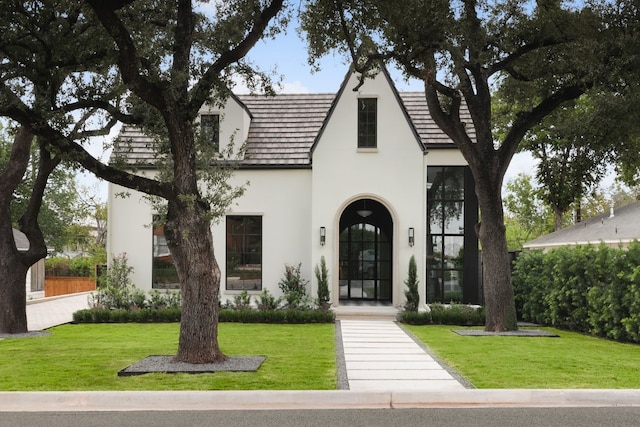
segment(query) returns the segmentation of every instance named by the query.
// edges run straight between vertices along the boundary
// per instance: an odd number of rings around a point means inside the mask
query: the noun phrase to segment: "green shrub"
[[[397,318],[400,322],[413,325],[429,325],[433,323],[432,321],[431,312],[420,312],[408,311],[404,310],[406,311],[399,312]]]
[[[259,310],[264,311],[274,310],[278,309],[281,303],[281,298],[277,298],[272,294],[271,294],[269,290],[265,288],[260,294],[257,300],[257,306]]]
[[[178,308],[165,308],[163,309],[150,309],[132,310],[118,309],[114,310],[104,309],[87,309],[76,311],[73,315],[73,321],[76,323],[126,323],[135,322],[139,323],[158,322],[179,322],[181,317],[181,310]]]
[[[243,310],[250,309],[251,301],[251,296],[249,295],[247,290],[243,290],[242,292],[234,296],[233,308],[237,310]]]
[[[297,266],[285,265],[284,277],[280,281],[278,285],[280,289],[283,293],[286,304],[286,308],[291,309],[307,309],[310,305],[306,287],[308,282],[307,280],[301,278],[301,262]]]
[[[518,315],[523,319],[542,324],[590,334],[620,341],[640,342],[640,244],[636,241],[631,243],[626,250],[610,248],[603,244],[597,247],[591,245],[572,248],[559,248],[546,253],[536,252],[524,253],[515,261],[513,280]]]
[[[320,265],[316,265],[314,269],[315,276],[318,284],[316,306],[317,304],[318,308],[324,311],[328,311],[331,305],[330,300],[330,295],[328,277],[328,271],[325,259],[323,255],[320,261]]]
[[[485,324],[485,312],[483,308],[477,308],[472,306],[457,304],[446,305],[435,303],[430,305],[430,312],[420,312],[404,311],[398,314],[398,320],[404,323],[416,325],[438,324],[443,325],[472,326],[479,326]]]
[[[417,268],[415,258],[412,254],[409,263],[408,274],[408,278],[404,282],[407,287],[405,291],[405,295],[406,301],[404,305],[404,310],[411,312],[417,312],[419,305],[419,293],[418,286],[419,282],[417,278]]]

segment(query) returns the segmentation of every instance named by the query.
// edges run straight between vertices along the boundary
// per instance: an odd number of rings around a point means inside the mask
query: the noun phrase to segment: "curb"
[[[610,390],[541,390],[535,389],[493,390],[479,390],[412,392],[400,391],[395,392],[305,391],[288,390],[282,391],[143,391],[31,392],[0,392],[0,412],[131,411],[213,410],[276,410],[299,409],[357,409],[424,408],[507,407],[640,407],[640,389]]]

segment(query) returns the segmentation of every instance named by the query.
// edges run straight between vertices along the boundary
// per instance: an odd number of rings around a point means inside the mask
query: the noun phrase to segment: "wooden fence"
[[[91,291],[96,289],[96,278],[80,277],[45,277],[45,297],[70,294]]]

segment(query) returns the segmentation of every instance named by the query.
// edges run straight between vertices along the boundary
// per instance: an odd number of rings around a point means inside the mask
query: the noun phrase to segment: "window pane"
[[[377,98],[362,98],[358,100],[358,147],[363,148],[375,148],[377,145]]]
[[[445,260],[446,266],[445,264],[444,268],[453,268],[462,269],[463,265],[463,257],[464,253],[463,249],[464,241],[464,236],[445,236],[444,239]]]
[[[217,151],[219,150],[219,115],[215,114],[216,115],[201,115],[201,129],[203,141],[209,144]]]
[[[447,234],[464,234],[464,203],[460,201],[456,202],[445,202],[444,207],[445,228],[444,233]]]
[[[262,218],[258,216],[227,216],[226,278],[226,289],[231,290],[262,290]]]
[[[446,177],[444,184],[444,197],[448,200],[464,200],[464,168],[460,167],[448,167],[444,168],[445,177]]]
[[[172,257],[169,250],[164,233],[164,226],[155,224],[158,219],[156,216],[154,223],[152,234],[153,238],[152,243],[152,252],[153,256],[152,263],[152,289],[179,289],[179,281]]]

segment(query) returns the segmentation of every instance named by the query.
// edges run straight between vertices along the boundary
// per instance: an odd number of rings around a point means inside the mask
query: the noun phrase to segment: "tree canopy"
[[[576,99],[598,84],[613,83],[611,68],[616,68],[614,75],[622,75],[629,64],[617,58],[615,54],[623,47],[619,36],[626,26],[613,6],[606,2],[573,3],[555,0],[531,1],[498,0],[494,1],[469,0],[449,1],[408,0],[401,6],[382,0],[310,0],[302,21],[308,40],[311,61],[333,50],[341,51],[352,59],[354,69],[367,74],[389,61],[397,63],[406,74],[424,81],[426,100],[431,117],[450,138],[466,159],[474,177],[482,220],[476,227],[483,250],[483,286],[487,317],[486,328],[492,332],[517,328],[507,249],[501,192],[504,175],[511,160],[527,132],[564,103]],[[499,88],[515,100],[503,133],[497,133],[492,114],[493,95]],[[463,120],[465,109],[470,114],[471,121]]]

